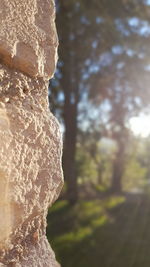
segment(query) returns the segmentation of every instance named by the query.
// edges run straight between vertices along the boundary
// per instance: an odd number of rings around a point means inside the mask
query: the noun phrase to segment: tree
[[[76,202],[77,198],[77,179],[75,162],[76,152],[77,132],[78,128],[77,124],[78,112],[78,106],[81,96],[80,87],[80,83],[82,67],[84,56],[83,50],[78,54],[82,46],[82,38],[86,36],[88,25],[84,24],[84,22],[81,28],[80,26],[82,15],[82,9],[79,8],[79,2],[75,1],[66,1],[64,2],[60,1],[58,7],[59,13],[57,22],[57,26],[59,31],[59,36],[61,44],[59,51],[60,60],[63,64],[63,68],[61,68],[61,72],[62,76],[60,82],[61,89],[63,93],[64,99],[63,114],[65,129],[64,152],[63,160],[64,172],[65,177],[67,185],[67,195],[68,199],[72,204]],[[86,46],[84,49],[86,50]]]
[[[52,98],[57,111],[63,118],[65,131],[64,150],[64,172],[67,185],[67,193],[70,203],[74,203],[77,199],[77,183],[76,160],[76,149],[78,130],[83,127],[79,121],[83,104],[83,99],[86,99],[85,111],[87,115],[90,101],[96,110],[103,105],[103,116],[108,117],[105,133],[115,139],[119,148],[114,161],[114,171],[112,177],[113,184],[112,187],[119,191],[121,188],[121,182],[125,159],[125,147],[128,136],[128,131],[126,125],[128,118],[142,110],[143,106],[148,104],[149,100],[149,94],[148,89],[149,79],[147,74],[148,66],[146,55],[149,50],[148,39],[149,41],[148,18],[148,12],[149,8],[144,3],[128,0],[116,0],[114,5],[114,0],[100,1],[96,0],[92,1],[82,0],[83,1],[71,0],[62,1],[57,0],[57,27],[59,35],[60,44],[59,53],[59,63],[55,79],[50,87],[50,103]],[[142,79],[145,80],[145,93],[143,96],[143,83],[139,74],[142,73]],[[110,106],[108,112],[106,106]],[[88,115],[85,119],[88,121]],[[96,121],[100,120],[98,116]]]
[[[150,80],[149,75],[149,70],[147,56],[149,53],[150,29],[149,19],[147,9],[141,10],[142,7],[144,7],[144,3],[133,3],[130,9],[130,16],[126,16],[126,8],[123,13],[122,11],[121,18],[119,13],[115,12],[115,17],[111,16],[112,20],[112,23],[116,24],[117,29],[120,32],[117,45],[112,47],[111,50],[104,54],[104,57],[108,62],[103,69],[98,72],[97,76],[102,77],[92,91],[90,96],[94,104],[99,105],[101,100],[101,91],[103,87],[106,92],[107,105],[109,106],[109,111],[106,113],[108,118],[107,123],[109,135],[116,141],[118,147],[114,161],[112,180],[112,190],[117,192],[121,191],[121,182],[125,165],[126,144],[128,143],[129,131],[127,126],[129,118],[138,114],[144,109],[149,107],[150,97],[149,84]],[[131,3],[130,1],[124,1],[127,8],[127,4]]]
[[[83,95],[88,94],[89,86],[87,86],[87,79],[93,71],[92,69],[87,73],[87,66],[92,65],[92,60],[94,63],[95,55],[95,51],[93,54],[94,47],[97,48],[97,40],[99,40],[99,30],[102,26],[100,22],[99,14],[97,8],[97,2],[93,3],[86,0],[80,1],[70,0],[72,1],[57,1],[57,8],[58,12],[57,19],[57,27],[60,41],[59,52],[59,63],[55,79],[50,86],[50,103],[54,102],[54,105],[59,102],[60,93],[63,96],[64,102],[60,110],[61,114],[63,117],[65,129],[64,148],[63,165],[65,178],[67,185],[67,196],[70,203],[74,203],[77,199],[77,179],[75,162],[78,127],[79,103],[81,103]]]

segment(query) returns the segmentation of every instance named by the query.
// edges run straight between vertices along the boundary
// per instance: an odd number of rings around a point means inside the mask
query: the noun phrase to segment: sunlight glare
[[[138,135],[142,137],[148,137],[146,136],[150,135],[150,115],[145,115],[143,114],[137,117],[132,117],[129,121],[130,129],[132,130],[133,134]]]

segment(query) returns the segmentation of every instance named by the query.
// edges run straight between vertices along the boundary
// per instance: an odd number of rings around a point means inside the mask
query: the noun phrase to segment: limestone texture
[[[46,237],[46,219],[48,207],[57,199],[63,184],[63,177],[61,164],[62,150],[62,139],[59,124],[56,119],[49,111],[48,98],[48,78],[52,76],[55,68],[57,56],[57,36],[55,26],[55,10],[53,1],[49,0],[44,0],[40,1],[36,0],[0,0],[0,17],[1,21],[0,34],[0,267],[8,266],[17,267],[56,267],[60,266],[56,261],[54,253],[51,248]]]
[[[0,29],[0,57],[3,62],[10,66],[20,70],[32,76],[45,77],[51,77],[53,74],[55,66],[57,59],[57,54],[56,52],[58,44],[57,36],[55,26],[55,9],[53,0],[10,0],[0,0],[0,20],[1,24]]]

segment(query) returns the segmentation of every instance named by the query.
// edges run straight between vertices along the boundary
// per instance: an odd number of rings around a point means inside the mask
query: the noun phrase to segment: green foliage
[[[144,139],[142,138],[132,136],[132,137],[128,145],[127,155],[126,157],[126,161],[122,182],[124,191],[132,191],[145,190],[145,189],[148,185],[149,162],[150,156],[148,147],[149,143],[149,138]]]
[[[95,182],[97,178],[97,167],[94,161],[94,160],[86,150],[82,146],[78,145],[77,150],[76,160],[77,172],[79,179],[79,183],[81,183],[89,181]]]
[[[150,263],[149,250],[150,234],[148,230],[150,222],[150,212],[149,214],[150,199],[142,195],[138,195],[128,194],[128,197],[108,197],[102,200],[84,201],[80,202],[73,207],[63,201],[62,204],[58,201],[51,209],[48,215],[48,223],[47,234],[51,244],[56,253],[57,258],[63,267],[90,267],[92,266],[97,267],[101,266],[106,267],[122,267],[133,266],[133,264],[138,267],[149,267]]]
[[[78,266],[82,267],[87,265],[82,264],[82,258],[89,247],[94,245],[95,247],[97,241],[95,239],[95,232],[109,224],[113,222],[113,218],[109,215],[108,211],[124,203],[125,199],[122,197],[110,197],[104,200],[82,201],[72,207],[65,201],[58,201],[50,210],[48,217],[48,224],[47,233],[49,240],[51,240],[52,245],[56,252],[56,254],[63,267]],[[85,260],[86,264],[89,263]]]
[[[138,190],[143,189],[146,184],[147,183],[146,178],[147,169],[144,167],[142,167],[140,163],[134,158],[133,158],[131,159],[130,159],[125,169],[125,171],[123,177],[123,189],[126,191]]]
[[[78,142],[77,151],[77,156],[76,160],[77,164],[77,174],[79,178],[79,184],[86,185],[86,183],[92,183],[96,191],[100,193],[107,191],[110,186],[111,182],[112,170],[112,166],[114,159],[116,148],[113,143],[106,141],[98,141],[96,144],[96,140],[91,141],[89,138],[85,139],[84,137],[84,144],[82,141],[82,145]],[[148,182],[148,176],[150,167],[149,162],[150,157],[148,148],[149,140],[148,138],[144,140],[142,139],[132,137],[130,142],[128,146],[126,146],[126,158],[125,167],[123,173],[122,182],[123,190],[126,191],[144,190],[146,185]]]
[[[81,184],[88,182],[92,183],[97,191],[106,191],[106,190],[110,185],[111,176],[112,170],[112,162],[115,150],[116,149],[114,143],[109,140],[105,139],[100,141],[98,137],[97,141],[92,134],[91,132],[89,137],[86,131],[86,136],[81,134],[81,140],[79,139],[77,146],[76,164],[77,170],[77,174],[79,178],[79,183]],[[83,137],[84,140],[82,140]]]

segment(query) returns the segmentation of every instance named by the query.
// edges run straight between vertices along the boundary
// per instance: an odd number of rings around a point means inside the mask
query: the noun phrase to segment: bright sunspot
[[[148,137],[146,136],[150,135],[150,115],[145,115],[143,114],[137,117],[132,117],[129,122],[130,127],[132,131],[135,135],[140,135],[142,137]]]

